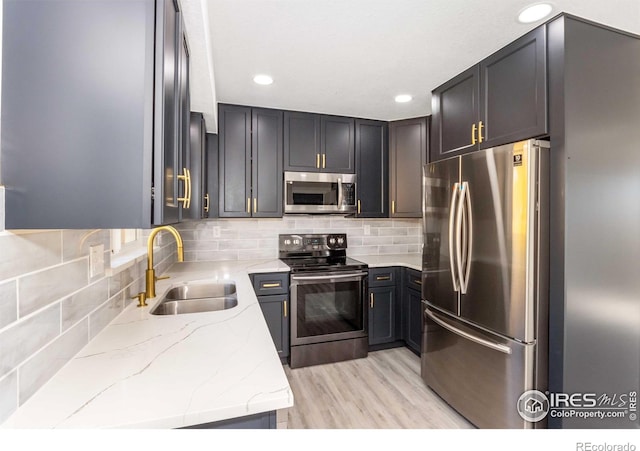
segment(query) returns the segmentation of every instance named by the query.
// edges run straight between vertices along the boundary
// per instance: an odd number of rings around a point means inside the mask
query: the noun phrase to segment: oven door
[[[367,272],[357,272],[292,274],[291,279],[292,318],[291,325],[291,345],[300,345],[355,338],[367,336],[367,318],[365,304],[367,285]]]

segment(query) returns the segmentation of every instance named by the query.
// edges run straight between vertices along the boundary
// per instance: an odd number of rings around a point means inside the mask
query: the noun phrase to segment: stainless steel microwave
[[[308,214],[319,213],[351,213],[356,211],[356,175],[352,174],[285,172],[284,213],[304,213]]]

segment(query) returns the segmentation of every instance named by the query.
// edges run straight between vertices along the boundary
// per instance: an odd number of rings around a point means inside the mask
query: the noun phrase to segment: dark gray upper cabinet
[[[253,199],[252,212],[252,217],[282,217],[283,213],[283,111],[253,108],[252,113],[252,195]]]
[[[321,116],[321,172],[346,173],[355,173],[355,150],[354,146],[355,138],[355,127],[353,118],[329,116]]]
[[[483,124],[481,148],[486,148],[547,134],[547,79],[546,56],[546,28],[541,26],[495,53],[480,63],[480,79],[482,83],[480,91],[480,120]]]
[[[292,112],[286,111],[284,115],[284,171],[316,172],[355,173],[355,127],[353,118],[333,116],[324,116],[312,113]]]
[[[433,91],[432,96],[432,125],[431,160],[433,161],[477,149],[477,141],[475,137],[479,113],[479,69],[477,65],[460,74]]]
[[[175,0],[161,0],[81,2],[44,0],[40,1],[7,0],[3,2],[2,151],[1,179],[6,189],[6,225],[7,229],[66,228],[148,228],[153,225],[178,221],[180,205],[177,177],[181,166],[179,117],[180,95],[178,72],[181,18]]]
[[[320,116],[316,114],[286,111],[284,114],[284,171],[293,171],[318,172],[321,166],[320,135]]]
[[[283,115],[281,111],[220,104],[219,109],[219,217],[281,217],[283,212],[282,204],[283,174]]]
[[[426,162],[428,135],[428,117],[391,122],[389,126],[390,144],[389,154],[390,158],[390,186],[389,190],[390,204],[390,217],[422,217],[422,167]]]
[[[251,108],[220,104],[218,117],[219,125],[219,212],[219,217],[250,217],[252,205],[251,196]]]
[[[207,155],[205,137],[205,122],[202,113],[190,113],[189,153],[190,181],[190,204],[188,209],[183,210],[183,218],[196,220],[208,217],[205,207],[211,202],[204,198],[207,194]]]
[[[218,135],[206,133],[206,180],[205,185],[207,188],[205,195],[204,218],[214,218],[218,217],[218,198],[219,184],[218,163],[219,159],[218,154]]]
[[[355,119],[355,138],[357,181],[357,217],[370,218],[388,217],[389,167],[388,134],[388,126],[386,122]]]
[[[476,150],[547,134],[547,103],[546,28],[542,26],[520,38],[434,90],[432,94],[432,137],[430,149],[430,160],[434,161]]]

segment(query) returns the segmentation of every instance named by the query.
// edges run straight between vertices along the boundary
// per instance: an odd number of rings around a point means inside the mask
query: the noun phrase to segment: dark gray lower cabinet
[[[259,296],[258,300],[279,356],[282,359],[288,357],[290,348],[289,337],[288,294],[283,295]]]
[[[288,302],[289,292],[289,273],[259,273],[250,275],[251,280],[266,322],[281,360],[286,360],[290,353],[290,333],[289,306]]]
[[[421,350],[423,309],[421,299],[421,272],[411,269],[403,268],[404,275],[403,280],[402,310],[403,314],[402,322],[403,326],[403,338],[408,348],[420,355]]]
[[[220,421],[191,426],[182,429],[276,429],[276,411],[269,411],[262,413]]]
[[[369,345],[388,343],[395,340],[396,294],[396,289],[395,285],[372,288],[369,289]]]

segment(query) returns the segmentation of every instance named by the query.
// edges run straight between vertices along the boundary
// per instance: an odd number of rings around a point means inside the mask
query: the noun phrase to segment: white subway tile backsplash
[[[19,404],[21,405],[25,402],[72,358],[76,354],[88,343],[88,320],[86,317],[83,321],[77,324],[57,338],[41,350],[19,368]]]
[[[62,262],[62,231],[51,231],[49,232],[21,233],[17,234],[3,234],[0,238],[0,248],[2,251],[0,254],[0,281],[8,279],[24,274],[52,266]]]
[[[17,320],[17,289],[15,280],[6,283],[0,284],[0,329]]]
[[[89,247],[96,245],[103,244],[106,249],[110,249],[110,231],[100,229],[92,230],[62,230],[63,261],[67,261],[76,259],[89,255]]]
[[[7,419],[12,412],[17,409],[17,402],[18,398],[17,394],[18,390],[18,380],[17,371],[14,371],[3,377],[0,377],[0,423]]]
[[[116,317],[120,313],[121,313],[124,307],[124,292],[121,292],[108,300],[94,312],[89,317],[89,339],[93,339],[99,332],[103,330],[106,325]]]
[[[87,285],[88,281],[88,259],[83,259],[54,267],[28,275],[19,279],[19,288],[18,292],[19,300],[19,316],[23,317]]]
[[[108,298],[109,286],[108,279],[104,278],[98,282],[93,284],[71,296],[61,301],[62,311],[62,330],[64,331],[75,324],[81,319],[87,315],[101,304]]]
[[[180,224],[179,229],[186,232],[183,236],[185,243],[185,261],[213,261],[247,259],[278,258],[278,235],[289,233],[344,233],[348,234],[348,255],[358,255],[418,252],[422,241],[420,219],[362,219],[334,217],[288,216],[283,218],[269,218],[254,220],[220,219]],[[214,227],[220,228],[220,236],[212,238]],[[365,224],[368,232],[365,236]],[[192,236],[188,234],[196,230]]]
[[[50,307],[22,321],[17,322],[0,334],[0,378],[15,368],[54,338],[60,333],[60,304],[56,303]]]

